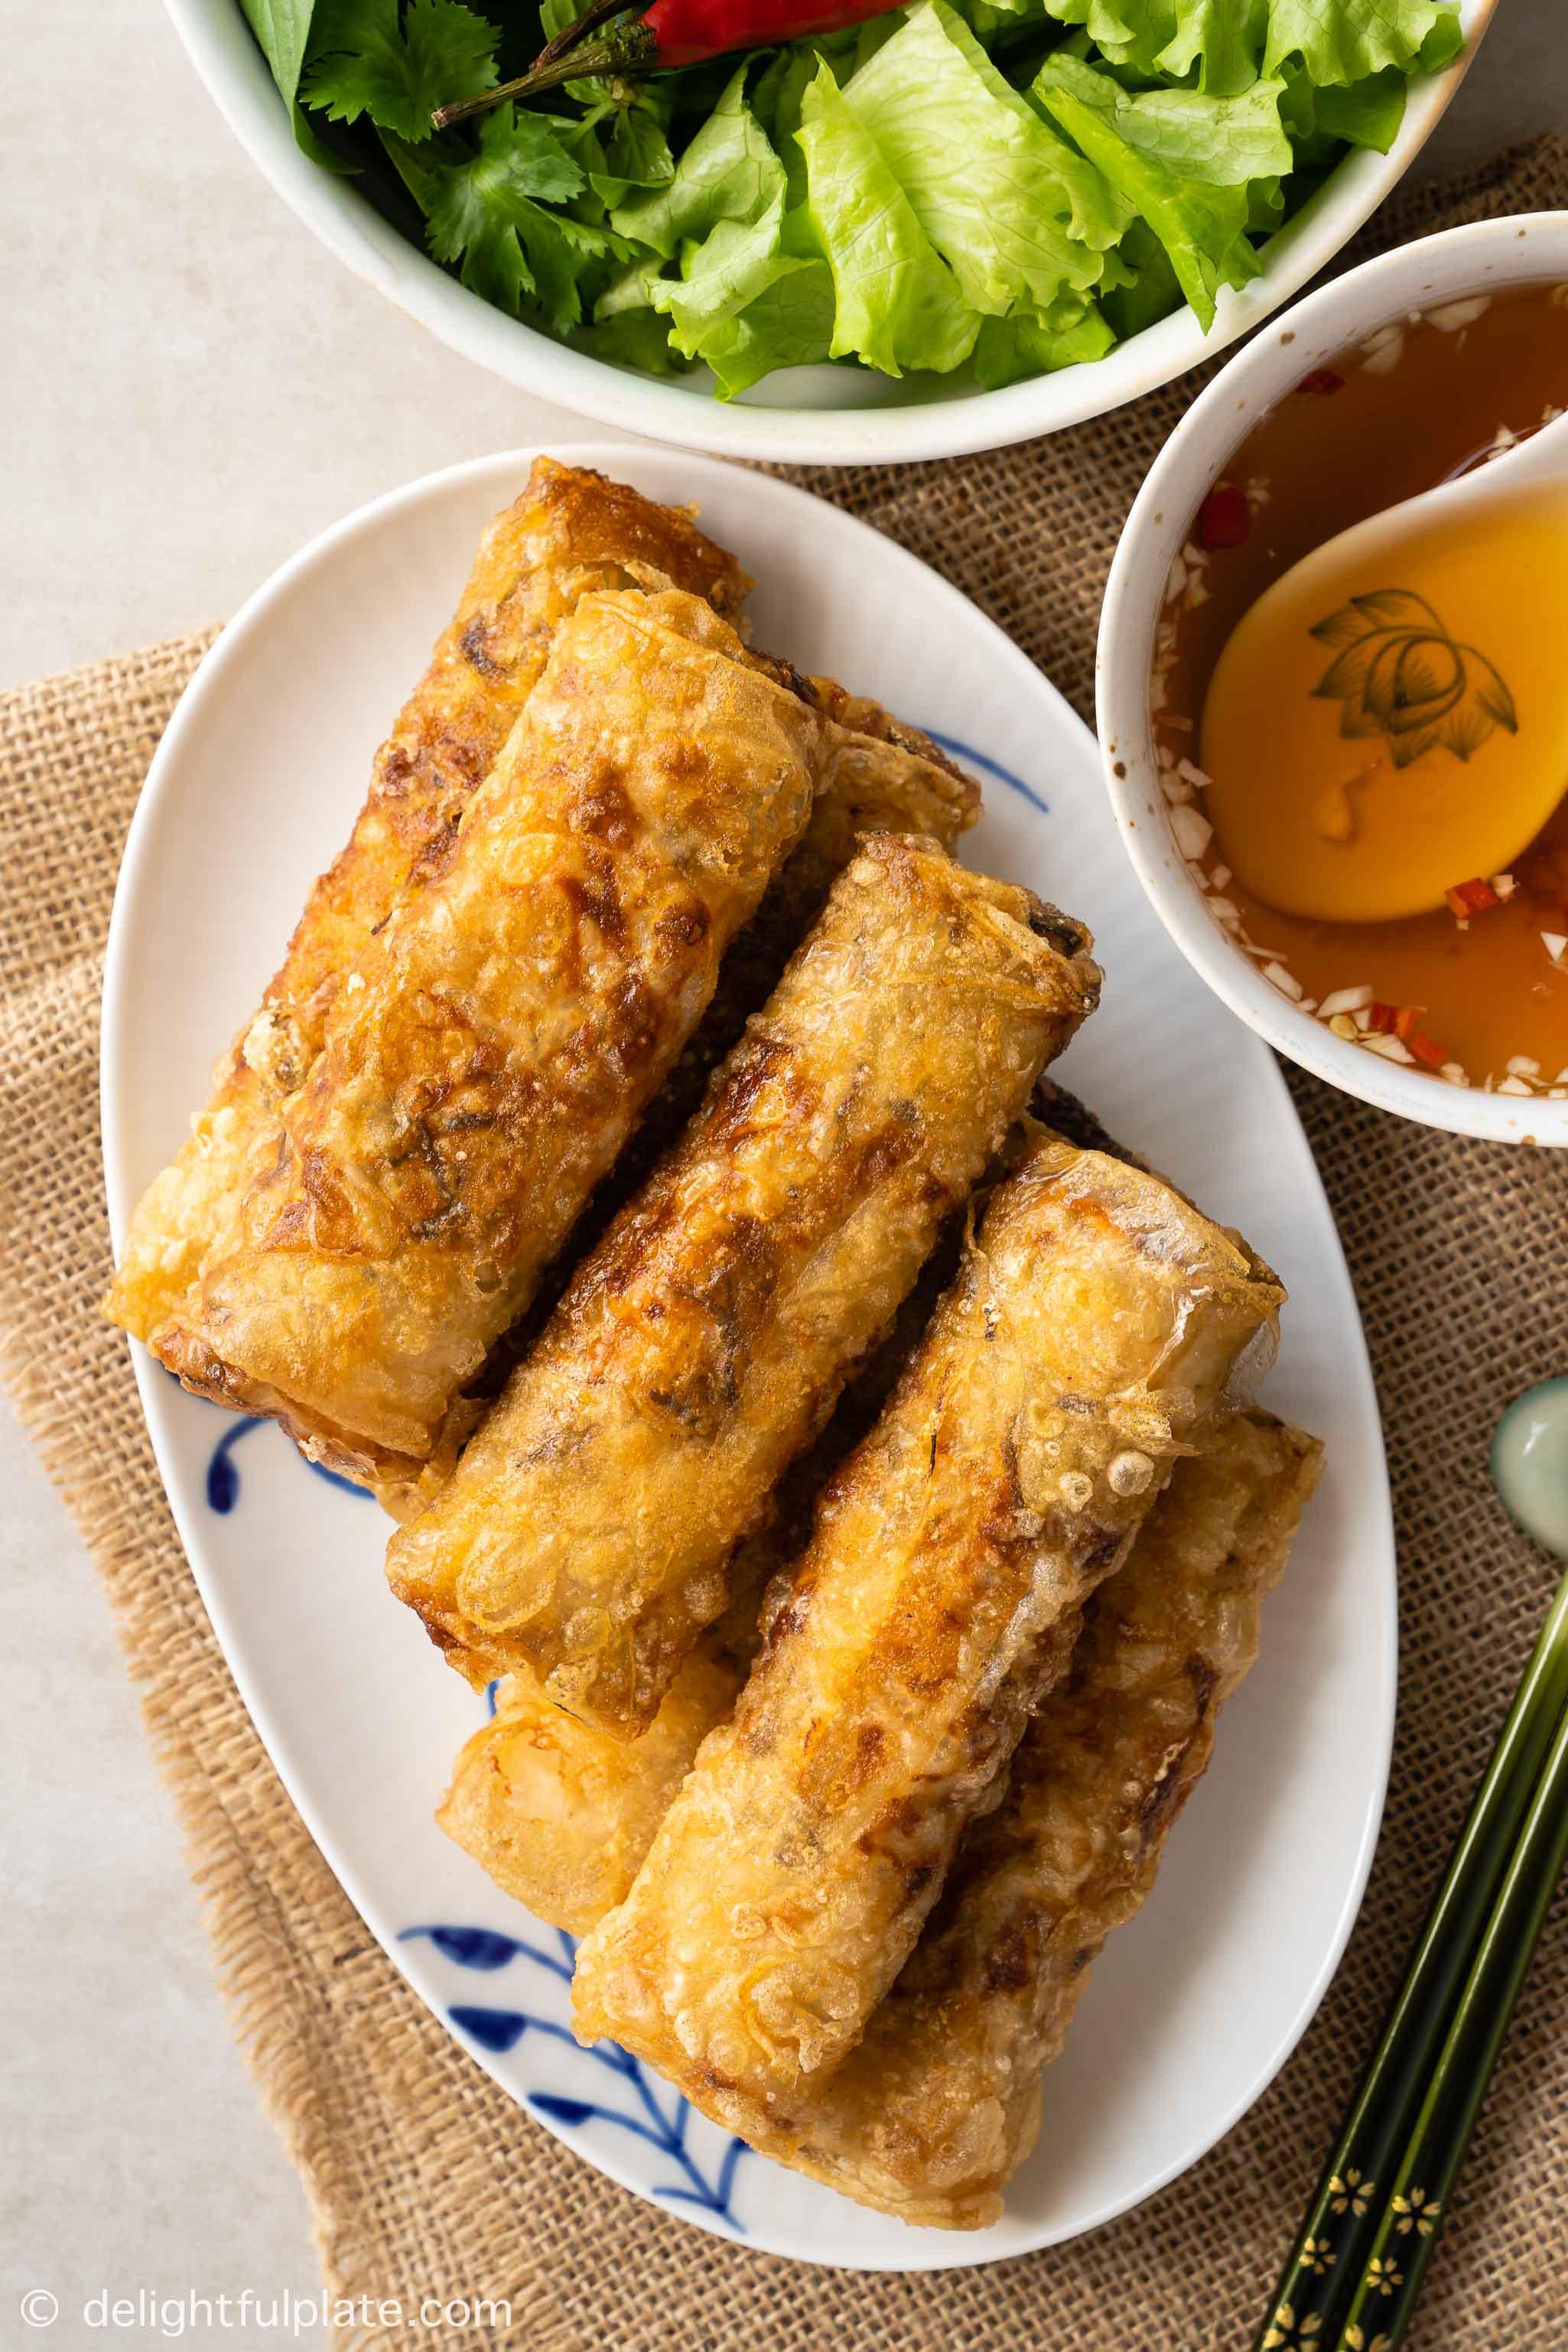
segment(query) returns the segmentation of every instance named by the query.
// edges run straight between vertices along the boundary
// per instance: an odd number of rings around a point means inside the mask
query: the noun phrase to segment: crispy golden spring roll
[[[472,1391],[453,1406],[435,1452],[413,1478],[402,1467],[369,1482],[389,1514],[402,1523],[429,1506],[452,1475],[462,1448],[516,1365],[534,1344],[575,1268],[674,1143],[700,1102],[706,1082],[776,985],[861,837],[882,832],[921,835],[950,852],[980,814],[980,788],[925,735],[827,680],[803,681],[823,712],[850,713],[868,731],[855,732],[830,718],[817,793],[807,831],[725,957],[709,1011],[611,1171],[597,1187],[564,1248],[543,1275],[531,1307],[507,1330]]]
[[[606,2034],[651,2063],[713,2118],[748,2137],[796,2134],[815,2094],[845,2057],[908,1958],[969,1819],[991,1803],[1028,1714],[1065,1668],[1087,1595],[1120,1565],[1177,1457],[1199,1438],[1239,1354],[1275,1317],[1283,1295],[1267,1267],[1153,1177],[1046,1136],[995,1189],[960,1272],[878,1426],[837,1477],[734,1716],[707,1738],[626,1898],[583,1943],[577,1963],[574,2027],[584,2041]]]
[[[472,1735],[460,1752],[437,1822],[485,1868],[497,1885],[542,1920],[583,1936],[626,1894],[706,1734],[731,1709],[757,1644],[760,1591],[749,1579],[737,1588],[736,1603],[684,1661],[645,1736],[628,1744],[554,1706],[526,1674],[508,1675],[498,1689],[495,1717]],[[743,1548],[762,1568],[772,1547],[763,1536]]]
[[[768,889],[756,913],[730,947],[708,1012],[613,1169],[597,1191],[531,1312],[508,1336],[503,1376],[534,1341],[575,1266],[673,1145],[698,1108],[712,1071],[738,1042],[748,1020],[767,1001],[862,838],[880,832],[921,835],[951,852],[981,814],[981,790],[929,738],[824,679],[799,681],[826,713],[848,709],[879,732],[853,733],[829,718],[816,802],[806,833]],[[426,1484],[421,1500],[428,1500],[444,1478]],[[785,665],[773,666],[785,679],[797,676]]]
[[[708,1733],[730,1713],[761,1643],[763,1594],[805,1546],[818,1498],[828,1478],[873,1424],[954,1268],[960,1237],[956,1218],[899,1311],[893,1328],[849,1385],[821,1437],[784,1475],[770,1523],[742,1543],[730,1564],[731,1604],[680,1667],[647,1734],[632,1743],[620,1740],[556,1706],[528,1675],[508,1675],[499,1689],[495,1714],[464,1744],[437,1821],[448,1835],[479,1862],[498,1885],[542,1919],[581,1936],[626,1896],[657,1831]]]
[[[746,656],[732,629],[698,598],[672,592],[587,595],[555,634],[543,676],[431,880],[401,898],[342,985],[309,1078],[286,1108],[280,1147],[175,1323],[154,1336],[155,1352],[191,1386],[233,1406],[276,1416],[316,1450],[360,1469],[430,1455],[449,1407],[517,1313],[704,1013],[725,949],[805,829],[822,752],[821,715]]]
[[[1318,1442],[1261,1412],[1231,1417],[1212,1449],[1179,1465],[1122,1570],[1093,1596],[1067,1679],[1041,1705],[1017,1749],[1004,1801],[965,1834],[936,1912],[903,1972],[792,2143],[782,2136],[770,2151],[851,2197],[918,2224],[979,2229],[999,2218],[1004,2186],[1034,2147],[1041,2125],[1041,2072],[1058,2053],[1093,1961],[1110,1930],[1134,1915],[1152,1886],[1167,1834],[1210,1759],[1215,1716],[1256,1659],[1262,1601],[1278,1580],[1321,1463]]]
[[[1026,1102],[1042,1063],[1063,1047],[1096,999],[1099,980],[1082,929],[1017,888],[965,872],[940,852],[899,835],[869,839],[834,887],[820,920],[712,1088],[688,1135],[580,1268],[554,1317],[431,1509],[395,1537],[387,1559],[392,1584],[476,1682],[510,1668],[531,1672],[555,1701],[622,1738],[646,1731],[681,1662],[727,1602],[729,1554],[763,1517],[779,1476],[826,1421],[847,1376],[886,1328],[953,1208],[967,1196]]]
[[[521,496],[489,526],[453,619],[374,763],[369,793],[347,845],[313,888],[285,959],[258,1010],[215,1071],[213,1096],[175,1160],[153,1184],[134,1213],[106,1312],[132,1334],[145,1340],[174,1313],[237,1209],[257,1157],[275,1150],[281,1101],[301,1084],[321,1045],[326,1017],[339,985],[405,886],[437,864],[465,806],[494,761],[542,671],[552,632],[589,591],[675,586],[704,598],[722,615],[736,615],[752,583],[738,565],[695,528],[688,516],[594,473],[540,457]]]

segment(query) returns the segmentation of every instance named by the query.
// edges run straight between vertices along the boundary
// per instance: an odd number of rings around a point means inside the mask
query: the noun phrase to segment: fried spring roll
[[[733,1717],[708,1737],[626,1898],[584,1941],[578,1957],[574,2023],[583,2040],[606,2035],[653,2063],[709,2115],[748,2138],[793,2134],[907,1960],[968,1820],[991,1803],[1030,1711],[1064,1670],[1089,1592],[1119,1567],[1176,1458],[1198,1439],[1239,1354],[1274,1318],[1283,1295],[1267,1267],[1155,1178],[1044,1137],[994,1191],[960,1272],[875,1431],[837,1475]]]
[[[575,1266],[667,1153],[699,1107],[710,1074],[738,1043],[748,1019],[762,1008],[822,909],[830,888],[865,837],[882,833],[920,835],[950,852],[980,814],[980,788],[928,738],[825,679],[801,681],[825,712],[849,710],[878,733],[853,733],[830,718],[817,793],[807,831],[725,957],[709,1011],[609,1175],[599,1187],[531,1314],[509,1334],[503,1373],[532,1345]],[[445,1476],[426,1484],[419,1500],[428,1502]]]
[[[488,528],[453,619],[374,764],[370,791],[345,849],[313,887],[282,966],[215,1074],[213,1096],[175,1160],[153,1182],[134,1213],[106,1309],[110,1318],[146,1341],[174,1314],[237,1209],[257,1160],[275,1150],[281,1102],[301,1084],[322,1044],[325,1020],[340,984],[403,888],[437,864],[463,810],[496,758],[542,669],[552,633],[585,593],[595,590],[676,587],[705,599],[723,616],[737,614],[752,583],[685,515],[590,472],[538,457],[523,494]]]
[[[759,1523],[783,1470],[822,1428],[849,1372],[885,1330],[954,1207],[967,1196],[1026,1102],[1041,1065],[1066,1044],[1095,1001],[1100,982],[1082,929],[1019,889],[971,874],[921,843],[885,835],[868,840],[834,887],[818,925],[715,1082],[698,1120],[581,1267],[554,1317],[431,1509],[395,1538],[387,1559],[392,1584],[476,1682],[521,1667],[557,1702],[623,1738],[646,1731],[683,1659],[728,1601],[726,1564],[736,1543]]]
[[[429,1506],[452,1475],[464,1446],[516,1365],[531,1348],[581,1260],[674,1143],[700,1103],[706,1083],[776,984],[862,837],[882,832],[921,835],[950,852],[981,814],[980,788],[932,740],[875,704],[849,696],[829,679],[798,681],[829,719],[816,796],[807,831],[724,958],[709,1010],[614,1166],[594,1192],[564,1248],[542,1276],[531,1307],[505,1333],[474,1386],[453,1404],[434,1453],[413,1475],[408,1465],[394,1464],[379,1475],[362,1479],[400,1524]],[[785,681],[796,676],[785,664],[772,666]],[[851,717],[865,732],[849,730]]]
[[[625,1896],[705,1736],[731,1712],[762,1640],[765,1592],[804,1547],[820,1493],[834,1471],[873,1424],[954,1268],[960,1235],[952,1229],[928,1261],[888,1336],[851,1382],[818,1441],[785,1473],[770,1522],[740,1546],[730,1565],[731,1604],[681,1666],[645,1736],[625,1743],[553,1705],[529,1675],[508,1675],[500,1686],[494,1716],[464,1744],[437,1820],[444,1831],[535,1916],[581,1937]]]
[[[980,788],[925,735],[825,679],[802,683],[829,719],[816,798],[806,833],[725,957],[709,1011],[612,1169],[596,1189],[559,1256],[543,1275],[531,1308],[509,1328],[473,1388],[452,1407],[435,1452],[412,1478],[402,1465],[370,1481],[384,1508],[402,1524],[430,1505],[449,1479],[467,1441],[515,1367],[535,1342],[576,1266],[672,1146],[699,1105],[710,1073],[738,1042],[748,1018],[763,1005],[862,837],[882,832],[921,835],[950,852],[980,814]],[[868,731],[850,732],[847,714]]]
[[[472,1735],[458,1757],[450,1787],[436,1818],[447,1834],[481,1864],[497,1885],[542,1920],[583,1936],[626,1894],[706,1734],[731,1710],[757,1646],[760,1591],[750,1580],[737,1588],[736,1604],[684,1661],[645,1736],[626,1743],[552,1704],[528,1675],[508,1675],[499,1686],[495,1716]],[[771,1548],[764,1536],[743,1549],[762,1562]]]
[[[1043,2070],[1058,2053],[1091,1963],[1110,1930],[1133,1916],[1152,1889],[1168,1833],[1211,1756],[1215,1715],[1256,1660],[1262,1601],[1278,1580],[1321,1463],[1318,1442],[1258,1412],[1229,1418],[1213,1447],[1179,1465],[1123,1567],[1092,1599],[1068,1676],[1037,1712],[1016,1752],[1005,1801],[964,1835],[937,1911],[905,1969],[793,2141],[782,2135],[770,2152],[855,2199],[917,2224],[981,2228],[999,2218],[1004,2186],[1032,2149],[1041,2126]]]
[[[543,676],[429,881],[399,900],[342,982],[309,1078],[287,1106],[276,1160],[250,1187],[230,1235],[154,1349],[190,1386],[233,1406],[278,1417],[317,1451],[374,1472],[388,1453],[418,1462],[433,1451],[448,1408],[519,1310],[708,1006],[723,951],[805,829],[822,752],[822,717],[752,658],[707,603],[669,592],[587,595],[555,634]]]

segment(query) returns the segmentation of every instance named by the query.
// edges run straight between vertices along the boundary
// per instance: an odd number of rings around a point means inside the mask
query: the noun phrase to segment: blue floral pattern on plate
[[[696,2205],[742,2236],[745,2229],[733,2209],[733,2184],[738,2165],[748,2151],[745,2142],[731,2135],[711,2179],[704,2174],[687,2142],[693,2111],[684,2096],[656,2082],[640,2062],[614,2043],[604,2040],[583,2049],[567,2025],[535,2010],[460,2003],[447,2004],[445,2014],[460,2033],[492,2055],[507,2055],[531,2032],[563,2043],[611,2075],[625,2092],[620,2104],[528,2090],[524,2095],[529,2106],[563,2129],[574,2130],[596,2123],[622,2130],[651,2145],[678,2168],[682,2179],[651,2183],[655,2197]],[[400,1941],[425,1938],[458,1967],[490,1974],[521,1958],[569,1990],[577,1945],[564,1930],[556,1930],[557,1951],[489,1928],[432,1924],[403,1929]]]
[[[264,1417],[246,1415],[232,1423],[215,1445],[207,1465],[205,1491],[208,1507],[216,1514],[226,1515],[233,1511],[240,1496],[240,1475],[232,1457],[236,1445],[252,1431],[264,1425]],[[306,1467],[321,1479],[363,1501],[374,1499],[366,1489],[321,1465],[306,1460]]]

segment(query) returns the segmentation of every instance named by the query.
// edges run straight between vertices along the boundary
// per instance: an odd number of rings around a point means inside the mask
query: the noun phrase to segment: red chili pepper
[[[1446,889],[1445,898],[1452,912],[1461,919],[1500,904],[1498,893],[1484,879],[1473,877]]]
[[[1446,1048],[1436,1043],[1423,1031],[1416,1030],[1408,1040],[1410,1050],[1420,1063],[1434,1070],[1441,1069],[1450,1057]]]
[[[643,15],[590,41],[587,37],[610,18],[623,14],[626,0],[592,0],[592,4],[542,50],[527,74],[467,100],[437,110],[431,120],[437,131],[502,101],[529,96],[571,79],[673,69],[742,49],[772,46],[842,30],[887,12],[893,0],[655,0]]]
[[[1302,378],[1294,389],[1300,394],[1309,395],[1329,395],[1344,388],[1346,379],[1333,369],[1325,367],[1313,370]]]
[[[1395,1029],[1398,1009],[1394,1004],[1375,1000],[1367,1009],[1367,1027],[1371,1034],[1393,1034]]]
[[[1214,487],[1201,504],[1197,518],[1199,537],[1204,547],[1210,551],[1235,548],[1247,542],[1250,530],[1250,513],[1244,490],[1237,484],[1223,481]]]

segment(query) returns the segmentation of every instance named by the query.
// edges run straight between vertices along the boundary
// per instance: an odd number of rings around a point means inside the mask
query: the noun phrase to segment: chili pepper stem
[[[589,5],[549,41],[532,61],[529,73],[536,73],[548,68],[573,51],[603,24],[626,11],[626,0],[593,0]]]
[[[657,47],[656,37],[635,19],[601,38],[531,68],[529,72],[476,96],[436,110],[431,116],[432,127],[439,131],[506,101],[527,98],[574,79],[637,71],[652,64]],[[619,8],[606,8],[605,15],[620,14]]]

